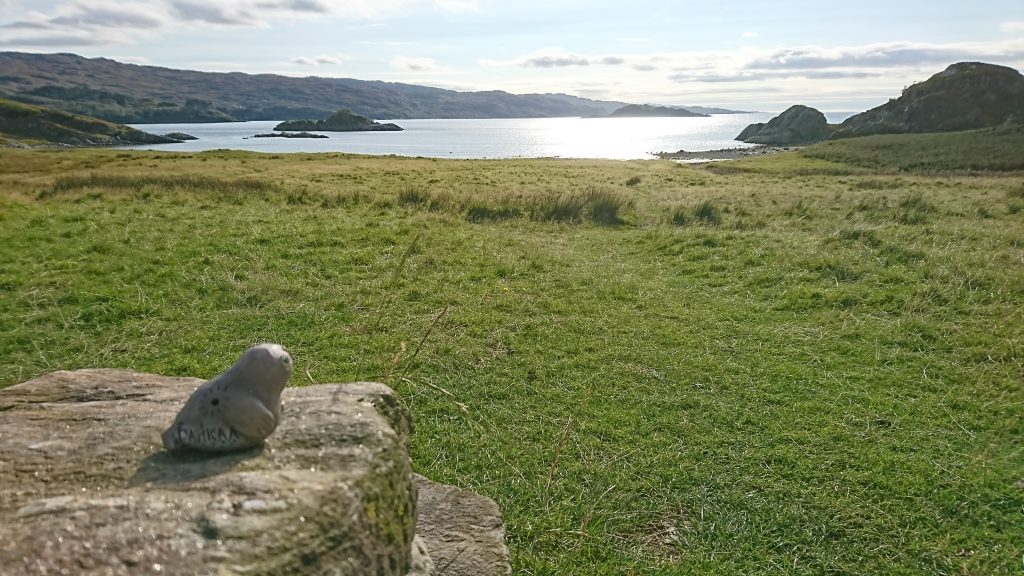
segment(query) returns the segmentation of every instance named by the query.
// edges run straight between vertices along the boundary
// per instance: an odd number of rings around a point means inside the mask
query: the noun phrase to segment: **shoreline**
[[[670,160],[685,161],[691,163],[709,162],[731,160],[757,156],[762,156],[797,150],[801,148],[800,146],[778,146],[758,145],[753,147],[737,148],[731,148],[703,151],[691,151],[681,150],[674,152],[657,152],[653,153],[657,158]]]
[[[673,152],[649,152],[649,158],[697,164],[733,160],[758,156],[763,156],[798,150],[802,146],[779,146],[757,145],[751,147],[718,149],[703,151],[694,151],[680,150]],[[171,148],[135,148],[137,146],[150,146],[145,144],[119,143],[28,143],[11,139],[0,140],[0,149],[42,150],[65,149],[109,149],[143,151],[155,151],[177,153],[194,153],[198,151],[178,150]],[[339,153],[360,156],[395,156],[413,158],[423,157],[441,159],[449,159],[441,156],[431,156],[392,154],[378,154],[359,152],[316,151],[312,152],[296,151],[281,152],[256,150],[245,148],[227,148],[227,150],[246,152],[284,154],[332,154]],[[550,156],[514,156],[504,157],[455,158],[462,160],[470,159],[485,160],[559,159],[582,160],[617,160],[628,161],[632,159],[598,158]],[[280,135],[285,138],[330,138],[327,136],[300,136]],[[266,137],[258,133],[258,135],[243,137],[243,140]],[[181,144],[184,142],[174,142],[163,145]],[[212,147],[210,150],[224,150]]]

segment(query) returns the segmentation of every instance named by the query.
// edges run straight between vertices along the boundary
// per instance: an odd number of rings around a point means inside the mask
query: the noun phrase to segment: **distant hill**
[[[708,115],[693,112],[684,108],[669,107],[661,106],[629,104],[611,112],[608,116],[611,117],[705,117]]]
[[[150,144],[179,142],[175,139],[151,134],[130,127],[112,123],[97,119],[46,108],[0,99],[0,145],[33,145],[62,144],[76,146],[107,146],[137,144]]]
[[[536,94],[516,95],[501,91],[461,92],[407,84],[318,77],[296,78],[269,74],[213,73],[126,64],[103,58],[88,59],[72,54],[36,54],[0,51],[0,97],[46,106],[125,123],[324,119],[343,107],[363,116],[376,119],[429,118],[505,118],[582,116],[605,115],[623,106],[623,102],[597,101],[560,94]]]
[[[721,108],[698,106],[684,105],[682,106],[674,106],[676,107],[685,109],[695,113],[706,115],[735,114],[748,114],[752,112],[748,111],[740,111]]]
[[[952,65],[925,81],[906,88],[900,96],[880,106],[851,117],[842,123],[834,137],[845,137],[878,134],[945,132],[985,128],[1007,123],[1024,123],[1024,77],[1016,70],[1003,66],[974,62],[960,62]]]

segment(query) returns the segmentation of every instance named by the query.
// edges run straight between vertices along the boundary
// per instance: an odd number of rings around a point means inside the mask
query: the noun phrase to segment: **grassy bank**
[[[413,464],[421,474],[495,497],[505,514],[515,569],[519,574],[812,574],[833,573],[1018,574],[1024,546],[1024,426],[1024,177],[1018,174],[895,174],[883,167],[791,154],[698,168],[665,161],[625,162],[548,160],[464,161],[218,152],[195,154],[84,150],[0,152],[0,386],[52,370],[109,365],[167,374],[212,376],[256,340],[282,342],[296,357],[294,383],[384,380],[401,392],[416,417]]]
[[[830,141],[805,149],[802,153],[810,157],[878,170],[940,173],[954,171],[1024,171],[1024,126],[1019,125],[954,133],[907,134],[881,135]]]

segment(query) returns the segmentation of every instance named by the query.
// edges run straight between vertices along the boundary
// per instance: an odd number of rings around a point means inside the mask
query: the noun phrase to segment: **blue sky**
[[[657,2],[433,0],[0,0],[0,50],[67,52],[128,62],[186,69],[309,76],[329,76],[414,83],[461,90],[504,90],[515,93],[558,92],[586,97],[641,103],[718,106],[774,112],[798,103],[829,111],[859,111],[883,103],[907,85],[928,77],[955,61],[976,60],[1024,68],[1024,1],[865,1],[834,3],[776,0],[772,2]]]

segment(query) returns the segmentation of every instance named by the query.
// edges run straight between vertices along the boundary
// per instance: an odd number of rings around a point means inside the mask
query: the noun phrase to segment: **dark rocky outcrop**
[[[801,105],[794,105],[765,124],[751,124],[738,135],[735,139],[748,143],[778,146],[794,146],[812,144],[826,139],[831,134],[831,130],[824,115],[816,109]]]
[[[174,132],[163,135],[167,138],[181,141],[198,140],[198,138],[194,136],[185,133],[179,132]]]
[[[114,146],[138,144],[154,144],[179,142],[179,140],[144,132],[127,126],[89,117],[38,106],[34,106],[8,100],[0,99],[0,138],[28,145],[103,146]]]
[[[1024,123],[1024,77],[1016,70],[1003,66],[974,62],[963,62],[952,65],[925,81],[906,88],[900,96],[880,106],[849,118],[841,124],[835,136],[842,137],[896,133],[915,133],[957,131],[992,127],[1007,123]]]
[[[510,573],[500,514],[491,500],[413,475],[408,455],[412,423],[410,414],[390,389],[377,383],[334,384],[285,389],[283,422],[262,448],[223,454],[172,454],[163,450],[159,436],[200,380],[102,369],[53,373],[0,391],[0,549],[0,574],[128,575],[145,573],[218,575],[305,574],[395,575],[502,576]]]
[[[283,122],[274,127],[274,131],[336,131],[340,132],[363,131],[399,131],[404,130],[399,126],[392,123],[381,124],[359,115],[353,113],[345,108],[336,112],[325,120],[296,120]]]
[[[740,134],[736,136],[735,140],[744,141],[748,138],[752,137],[759,133],[764,127],[766,123],[754,123],[747,126]]]

